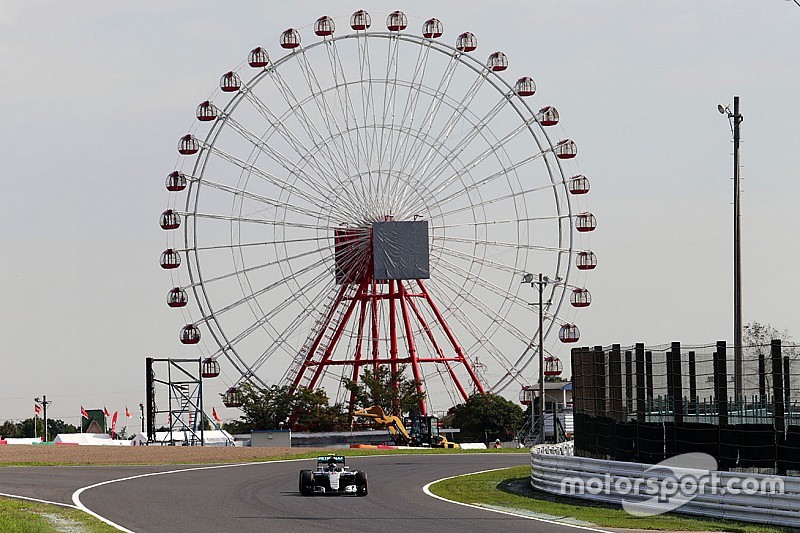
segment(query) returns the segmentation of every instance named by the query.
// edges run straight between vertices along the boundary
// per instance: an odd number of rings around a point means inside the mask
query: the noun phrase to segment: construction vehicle
[[[380,406],[375,405],[352,413],[356,416],[370,418],[377,424],[386,428],[391,435],[396,445],[400,446],[421,447],[459,448],[458,444],[447,440],[445,436],[439,433],[438,417],[432,416],[413,415],[405,418],[405,422],[396,416],[386,414]]]

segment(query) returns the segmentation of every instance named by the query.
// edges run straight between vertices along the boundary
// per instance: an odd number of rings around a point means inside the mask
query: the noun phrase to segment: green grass
[[[436,495],[459,502],[532,512],[543,517],[558,520],[566,517],[574,519],[572,523],[592,524],[601,527],[686,531],[721,531],[737,533],[769,533],[797,531],[785,528],[729,521],[693,518],[672,513],[650,517],[635,517],[628,514],[619,506],[600,504],[591,504],[584,500],[550,495],[532,489],[529,484],[530,466],[521,466],[484,473],[456,477],[436,483],[429,488]]]
[[[424,448],[403,450],[383,449],[371,449],[367,448],[353,449],[348,448],[340,449],[329,448],[322,450],[286,454],[257,458],[239,458],[235,457],[225,458],[224,461],[213,462],[201,459],[196,461],[176,460],[149,464],[135,463],[127,463],[123,460],[110,466],[148,466],[170,464],[178,465],[191,464],[228,464],[254,462],[266,462],[280,460],[303,459],[315,458],[320,455],[331,453],[347,456],[358,456],[408,454],[450,454],[487,453],[491,454],[506,453],[527,454],[529,450],[512,448],[468,450],[454,449]],[[105,466],[107,465],[89,462],[83,463],[77,463],[70,461],[10,461],[0,463],[0,470],[4,467],[19,466]]]
[[[65,526],[71,527],[70,531],[79,531],[87,533],[105,533],[117,530],[101,522],[80,510],[42,503],[0,497],[0,531],[7,533],[53,533],[65,530]]]

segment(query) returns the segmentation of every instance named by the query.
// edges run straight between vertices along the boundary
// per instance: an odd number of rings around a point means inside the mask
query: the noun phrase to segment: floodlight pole
[[[544,385],[544,362],[543,339],[543,291],[545,282],[540,272],[537,286],[539,295],[539,306],[538,313],[539,327],[538,331],[539,339],[538,347],[539,355],[539,420],[540,424],[539,443],[545,443],[545,408]]]
[[[734,163],[734,305],[735,383],[736,401],[738,402],[743,392],[743,368],[742,345],[742,312],[741,289],[741,229],[740,220],[741,216],[740,207],[740,125],[743,119],[739,111],[739,96],[734,96],[733,127],[734,151],[733,155]]]
[[[48,428],[47,425],[48,420],[47,415],[47,406],[54,402],[46,400],[46,395],[43,395],[41,400],[37,397],[34,399],[37,404],[43,407],[44,428],[45,432],[44,438],[45,436],[45,442],[49,442]],[[34,428],[36,422],[34,418]]]

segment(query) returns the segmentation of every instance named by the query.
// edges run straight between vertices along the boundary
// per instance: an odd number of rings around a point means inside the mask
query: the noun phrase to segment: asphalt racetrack
[[[0,493],[21,496],[72,505],[79,503],[93,512],[130,531],[147,532],[279,531],[283,533],[315,531],[393,532],[422,531],[452,532],[509,531],[544,532],[574,532],[582,529],[453,504],[426,495],[422,487],[431,481],[460,474],[528,464],[529,454],[397,455],[348,458],[348,466],[368,472],[370,494],[365,497],[299,496],[298,477],[300,468],[313,468],[315,460],[254,463],[219,466],[4,467],[0,469]]]

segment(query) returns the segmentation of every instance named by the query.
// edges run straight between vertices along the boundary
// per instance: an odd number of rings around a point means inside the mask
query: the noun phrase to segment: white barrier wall
[[[647,464],[620,462],[577,457],[573,456],[572,442],[556,445],[539,445],[531,449],[531,485],[536,489],[556,495],[561,495],[614,504],[645,502],[651,499],[652,495],[639,495],[626,491],[620,492],[617,487],[628,488],[628,480],[647,478],[658,484],[671,482],[676,477],[670,469]],[[735,472],[708,472],[709,477],[717,476],[718,486],[724,489],[714,494],[700,491],[685,502],[673,500],[676,504],[674,512],[710,517],[793,527],[800,525],[800,478],[791,476],[772,476]],[[735,494],[726,491],[723,487],[734,486],[746,477],[751,486],[771,486],[776,479],[782,483],[782,494]],[[569,494],[569,484],[593,488],[596,493]],[[564,478],[569,478],[574,482],[564,485]],[[600,491],[598,480],[602,480],[603,487]],[[621,478],[627,479],[618,483]]]

